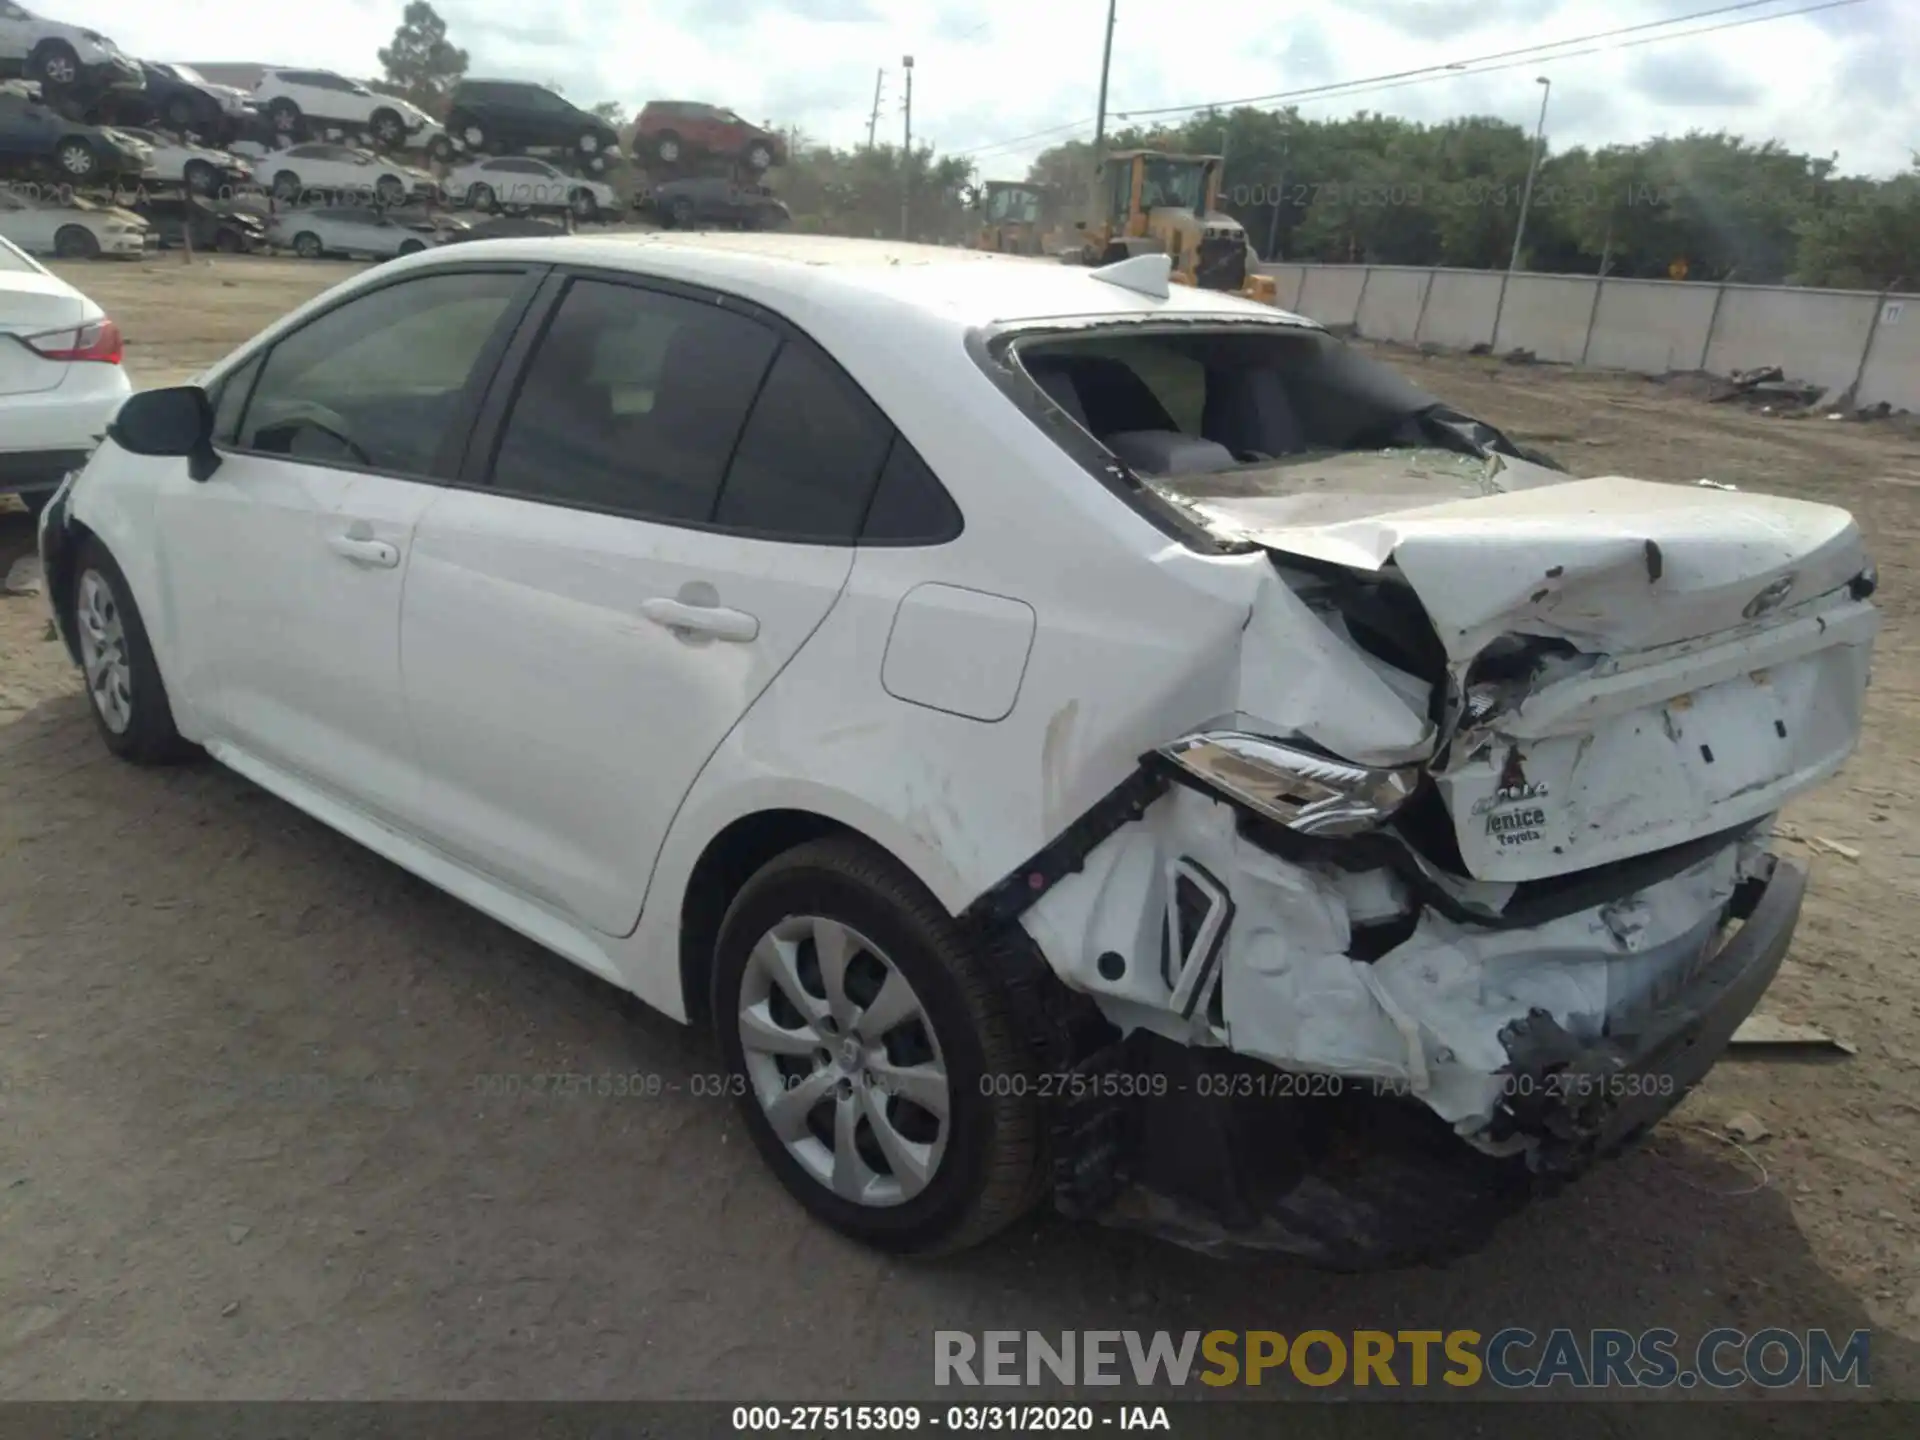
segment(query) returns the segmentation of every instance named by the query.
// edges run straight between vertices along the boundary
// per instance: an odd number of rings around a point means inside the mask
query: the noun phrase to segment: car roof
[[[1162,300],[1096,278],[1091,268],[990,252],[896,242],[768,232],[720,233],[631,232],[624,234],[538,239],[509,238],[481,243],[501,257],[602,267],[723,288],[801,321],[803,311],[825,315],[858,311],[874,319],[894,318],[962,328],[1056,319],[1146,319],[1158,315],[1179,319],[1262,320],[1318,329],[1317,322],[1236,296],[1176,284]]]

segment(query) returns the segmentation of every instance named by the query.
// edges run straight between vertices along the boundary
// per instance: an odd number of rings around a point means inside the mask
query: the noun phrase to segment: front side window
[[[493,484],[505,492],[650,519],[702,523],[709,521],[744,422],[779,342],[765,326],[713,304],[609,282],[577,279],[569,288],[529,364],[494,457]]]
[[[439,475],[466,387],[523,281],[520,272],[463,272],[410,279],[351,299],[276,343],[268,355],[238,431],[239,449],[402,474]]]

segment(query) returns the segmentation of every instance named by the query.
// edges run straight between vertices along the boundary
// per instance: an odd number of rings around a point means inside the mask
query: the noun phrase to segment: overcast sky
[[[1091,137],[1106,0],[540,0],[441,0],[451,39],[471,52],[471,73],[557,81],[576,102],[707,99],[841,145],[865,140],[877,69],[886,68],[880,133],[899,140],[903,54],[915,56],[914,133],[946,152],[972,152],[985,175],[1017,175],[1053,135],[1008,145],[1029,133],[1062,126],[1057,138]],[[1696,128],[1721,129],[1823,155],[1837,153],[1842,170],[1885,175],[1906,168],[1920,129],[1920,60],[1920,0],[1863,0],[1817,13],[1558,59],[1494,62],[1510,67],[1301,103],[1304,114],[1326,118],[1369,108],[1428,122],[1470,112],[1534,125],[1543,74],[1553,80],[1547,128],[1550,148],[1623,142]],[[1449,63],[1717,8],[1730,0],[1285,0],[1196,9],[1145,0],[1119,0],[1109,110],[1119,112],[1264,95]],[[40,12],[100,29],[137,57],[298,64],[369,76],[400,18],[404,0],[324,0],[317,6],[235,0],[29,0]],[[1756,8],[1670,27],[1674,32],[1801,8],[1818,0],[1771,0]],[[1652,29],[1590,44],[1614,47],[1670,32]]]

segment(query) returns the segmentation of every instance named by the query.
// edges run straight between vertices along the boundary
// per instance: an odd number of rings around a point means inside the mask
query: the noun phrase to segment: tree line
[[[1722,132],[1695,132],[1626,145],[1549,151],[1539,166],[1527,215],[1521,263],[1540,271],[1878,289],[1920,283],[1920,155],[1911,171],[1885,181],[1837,174],[1836,161]],[[1503,268],[1510,262],[1532,151],[1532,135],[1521,127],[1492,117],[1466,117],[1431,126],[1371,112],[1337,120],[1312,120],[1298,111],[1205,111],[1170,129],[1124,128],[1110,136],[1109,146],[1223,154],[1222,207],[1239,219],[1262,256],[1306,261]],[[1026,178],[1056,184],[1070,205],[1090,201],[1095,157],[1088,143],[1075,141],[1040,154]]]
[[[1920,164],[1888,181],[1838,174],[1836,161],[1722,132],[1692,132],[1596,149],[1577,147],[1544,155],[1528,206],[1521,263],[1539,271],[1877,289],[1920,285]],[[1267,259],[1504,269],[1511,256],[1534,143],[1527,129],[1496,118],[1473,115],[1431,126],[1372,112],[1335,120],[1243,107],[1197,112],[1177,127],[1117,129],[1108,146],[1223,154],[1222,202]],[[892,145],[845,149],[815,142],[796,130],[787,132],[791,160],[770,182],[803,230],[893,237],[902,234],[902,199],[914,239],[961,241],[976,224],[964,198],[976,178],[1014,178],[920,144],[909,154]],[[469,62],[429,0],[410,0],[391,45],[378,52],[385,79],[374,83],[440,116]],[[1088,143],[1076,140],[1042,152],[1024,178],[1056,186],[1068,221],[1096,215],[1095,154]],[[590,106],[619,127],[633,115],[619,100]]]

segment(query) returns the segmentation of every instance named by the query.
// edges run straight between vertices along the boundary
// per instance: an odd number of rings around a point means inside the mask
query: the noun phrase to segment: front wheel
[[[712,1006],[718,1041],[749,1132],[785,1187],[815,1216],[853,1239],[896,1253],[948,1253],[976,1244],[1020,1217],[1036,1198],[1042,1153],[1039,1108],[1028,1055],[987,961],[936,900],[889,858],[854,840],[830,839],[804,845],[773,861],[748,881],[730,906],[716,946]]]
[[[183,180],[190,193],[204,197],[212,197],[218,188],[220,179],[218,171],[208,162],[195,159],[186,163],[183,172]]]
[[[60,228],[55,235],[54,250],[56,257],[64,259],[86,260],[98,258],[102,250],[97,237],[89,228],[77,225],[68,225]]]
[[[193,749],[177,731],[149,638],[123,573],[102,545],[91,539],[84,544],[77,559],[73,611],[91,712],[109,751],[136,764],[165,764],[189,757]]]
[[[312,232],[300,232],[294,239],[295,254],[304,259],[316,260],[322,257],[324,248],[319,237]]]
[[[764,171],[771,166],[773,158],[771,149],[765,143],[757,143],[748,150],[746,157],[750,166],[757,171]]]
[[[390,150],[398,147],[405,134],[404,126],[398,115],[392,111],[383,109],[372,116],[370,124],[371,135],[380,148]]]
[[[597,200],[593,193],[584,189],[579,189],[574,192],[570,202],[570,207],[576,220],[589,223],[596,221],[599,217],[600,212]]]

